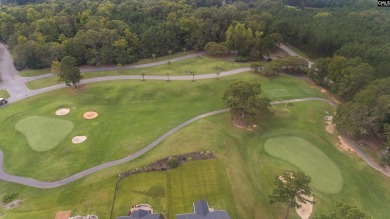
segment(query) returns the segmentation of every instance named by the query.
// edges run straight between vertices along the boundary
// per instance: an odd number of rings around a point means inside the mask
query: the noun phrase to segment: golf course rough
[[[50,150],[54,148],[63,141],[68,134],[73,130],[74,126],[72,122],[60,119],[53,118],[41,116],[32,116],[23,119],[16,123],[15,128],[26,136],[28,143],[32,150],[40,152],[46,151]]]
[[[271,138],[265,142],[264,147],[266,152],[271,155],[286,161],[294,165],[311,177],[312,181],[311,184],[312,188],[316,189],[321,192],[328,194],[336,194],[341,191],[343,184],[343,179],[340,170],[336,164],[325,154],[314,145],[308,141],[302,138],[294,136],[283,136],[279,137]]]

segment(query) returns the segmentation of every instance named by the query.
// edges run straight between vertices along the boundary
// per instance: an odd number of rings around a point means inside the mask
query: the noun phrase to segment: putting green
[[[15,125],[15,128],[26,136],[29,146],[35,151],[39,151],[39,152],[51,150],[64,140],[64,139],[72,130],[75,125],[71,122],[64,120],[47,117],[39,116],[32,116],[21,120]]]
[[[343,184],[343,179],[340,171],[337,165],[325,154],[314,145],[302,138],[291,136],[287,136],[283,137],[279,137],[268,139],[265,143],[264,147],[266,152],[273,156],[289,162],[295,165],[313,179],[311,185],[316,189],[324,193],[331,194],[335,194],[341,191]]]

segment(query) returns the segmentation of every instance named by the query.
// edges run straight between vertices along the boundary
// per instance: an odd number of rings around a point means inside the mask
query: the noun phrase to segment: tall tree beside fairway
[[[251,29],[252,28],[246,28],[244,24],[237,22],[234,26],[232,25],[231,24],[226,32],[226,43],[229,47],[229,48],[234,50],[238,50],[238,55],[242,56],[246,56],[249,55],[253,41],[253,33]]]
[[[336,205],[334,212],[329,215],[322,215],[318,218],[323,219],[371,219],[371,217],[367,215],[356,207],[357,206],[351,206],[345,203],[341,203],[339,201]]]
[[[72,86],[77,87],[79,84],[80,80],[82,77],[80,73],[80,71],[76,64],[76,59],[70,56],[65,56],[61,61],[61,71],[59,75],[60,79],[60,81],[64,81],[67,87],[68,86]]]
[[[303,172],[287,171],[284,174],[278,177],[275,177],[274,182],[275,187],[271,196],[270,194],[270,203],[273,204],[279,202],[288,203],[284,219],[287,219],[290,208],[299,208],[301,207],[300,203],[314,203],[303,196],[311,196],[312,192],[309,184],[312,179]]]
[[[233,118],[239,118],[247,121],[251,121],[255,119],[257,115],[261,114],[272,115],[271,107],[269,99],[264,97],[260,97],[261,91],[261,85],[258,83],[251,83],[243,81],[240,81],[230,84],[229,88],[226,90],[222,98],[223,101],[227,107],[231,108],[231,111]]]

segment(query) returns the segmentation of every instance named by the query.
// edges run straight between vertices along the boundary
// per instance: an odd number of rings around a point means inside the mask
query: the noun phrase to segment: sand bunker
[[[338,136],[339,140],[338,146],[344,151],[350,152],[354,152],[356,153],[354,149],[344,140],[342,136]]]
[[[298,203],[301,205],[301,208],[297,208],[296,211],[298,215],[299,215],[301,219],[309,219],[310,216],[313,210],[313,204],[308,202],[306,204],[302,203]],[[308,200],[313,201],[313,196],[309,196],[303,195],[301,196]]]
[[[86,119],[91,120],[89,119],[93,119],[97,117],[98,117],[98,113],[93,111],[87,111],[89,112],[85,112],[83,115],[83,118]]]
[[[333,116],[332,116],[328,115],[330,116],[325,116],[325,124],[326,124],[325,128],[328,133],[333,134],[336,132],[336,126],[333,122]]]
[[[72,143],[75,144],[79,144],[87,140],[87,137],[85,136],[74,136],[72,139]]]
[[[59,116],[67,115],[70,111],[70,109],[68,108],[62,108],[58,109],[55,113],[58,117]]]

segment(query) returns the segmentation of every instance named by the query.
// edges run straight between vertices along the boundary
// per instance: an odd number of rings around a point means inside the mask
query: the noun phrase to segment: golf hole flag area
[[[267,153],[273,156],[286,161],[294,165],[311,177],[312,181],[311,183],[312,187],[326,194],[337,194],[342,190],[343,184],[343,178],[337,165],[325,154],[314,145],[303,138],[292,136],[285,136],[281,137],[269,138],[265,143],[264,148]]]
[[[69,133],[73,130],[74,126],[72,122],[60,119],[53,118],[41,116],[32,116],[21,120],[15,124],[15,129],[24,134],[26,138],[31,149],[35,151],[41,152],[50,150],[54,148],[64,140]]]

